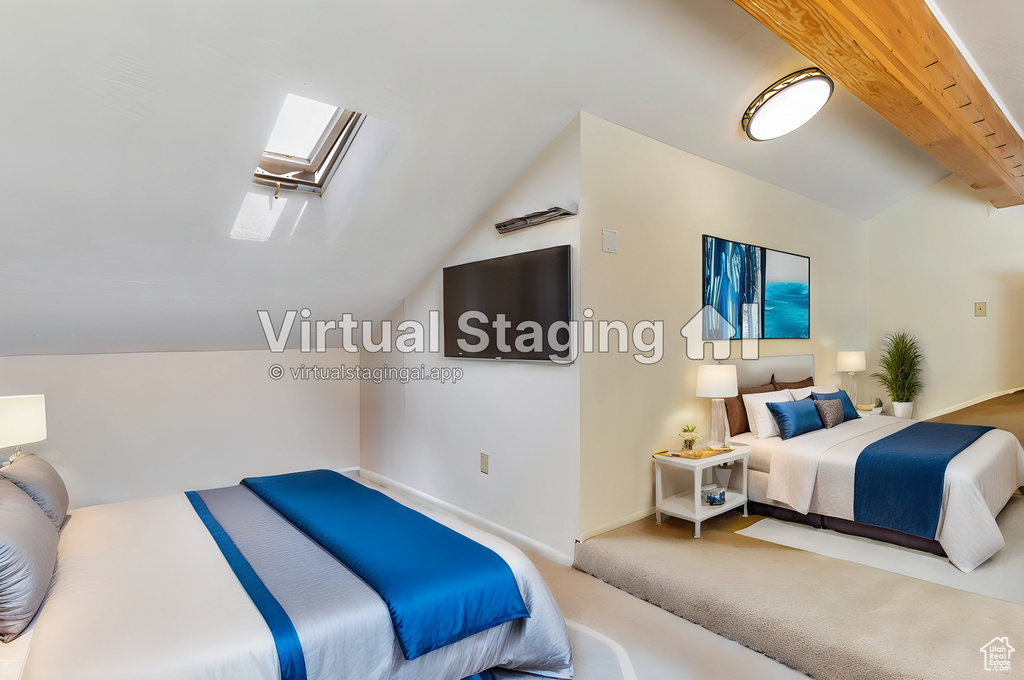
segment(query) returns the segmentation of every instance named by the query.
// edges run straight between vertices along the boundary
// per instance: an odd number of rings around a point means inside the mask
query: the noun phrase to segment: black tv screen
[[[571,246],[565,245],[443,268],[443,311],[444,353],[445,357],[553,361],[563,363],[571,360],[569,324],[571,320]]]

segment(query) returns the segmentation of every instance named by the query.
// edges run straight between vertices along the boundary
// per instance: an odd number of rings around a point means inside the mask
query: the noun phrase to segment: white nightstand
[[[747,462],[750,452],[750,446],[737,446],[731,451],[704,458],[696,459],[658,454],[653,456],[655,469],[656,520],[660,524],[664,514],[695,522],[694,537],[699,539],[701,522],[738,506],[743,506],[743,516],[747,517]],[[705,471],[729,463],[731,468],[728,483],[723,485],[727,494],[724,504],[713,506],[701,504],[701,488],[704,483]],[[689,472],[688,479],[684,479],[682,486],[672,473],[676,470]],[[663,471],[669,472],[663,481]]]

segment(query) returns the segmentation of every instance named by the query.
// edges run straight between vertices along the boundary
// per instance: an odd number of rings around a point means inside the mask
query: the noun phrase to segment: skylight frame
[[[327,131],[310,159],[295,158],[276,153],[264,151],[253,176],[253,182],[278,189],[300,190],[322,195],[365,120],[365,114],[339,107],[339,113],[333,118]]]

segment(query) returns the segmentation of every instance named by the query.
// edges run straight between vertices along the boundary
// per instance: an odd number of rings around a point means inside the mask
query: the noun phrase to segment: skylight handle
[[[257,184],[275,189],[274,199],[277,199],[279,194],[280,189],[297,189],[300,187],[296,184],[292,184],[270,181],[257,178],[254,177],[252,181]]]

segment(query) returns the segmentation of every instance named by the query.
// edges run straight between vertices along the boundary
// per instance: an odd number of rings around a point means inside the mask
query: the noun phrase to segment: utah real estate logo
[[[1007,672],[1011,671],[1011,663],[1010,656],[1016,650],[1010,645],[1007,637],[996,637],[980,649],[984,656],[984,667],[985,671],[1002,671]]]

